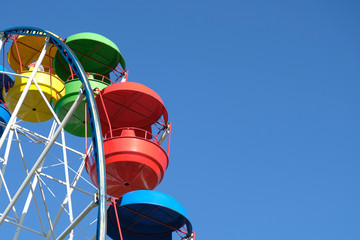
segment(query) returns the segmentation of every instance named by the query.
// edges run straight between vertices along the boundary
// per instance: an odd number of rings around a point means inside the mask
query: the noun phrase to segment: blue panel
[[[4,86],[6,91],[13,87],[14,83],[14,79],[12,75],[8,75],[6,74],[0,73],[0,101],[3,102],[4,102],[3,94],[4,88]],[[0,71],[7,72],[9,71],[1,65],[0,66]]]
[[[9,120],[11,116],[10,112],[5,108],[3,104],[0,104],[0,121],[4,123],[8,123]],[[5,128],[5,127],[0,125],[0,137],[1,137]]]
[[[173,198],[165,194],[154,191],[146,190],[140,190],[127,193],[118,201],[119,205],[116,209],[118,214],[123,236],[128,236],[123,240],[171,240],[172,232],[180,228],[185,224],[190,235],[192,232],[192,227],[186,216],[185,209]],[[117,222],[114,207],[110,206],[108,210],[108,235],[114,239],[120,239],[117,227]]]
[[[155,236],[151,236],[137,235],[126,233],[122,232],[123,240],[172,240],[172,233],[167,234],[165,235]],[[108,224],[108,235],[111,239],[116,240],[121,240],[118,230],[114,228],[113,230]]]
[[[138,190],[140,191],[135,191],[127,193],[128,194],[123,195],[120,206],[125,206],[127,205],[139,203],[144,204],[144,203],[148,204],[152,204],[169,208],[177,212],[187,218],[187,214],[185,210],[182,205],[181,205],[172,197],[166,194],[155,191],[149,190]]]
[[[126,212],[121,211],[121,208],[118,208],[119,219],[121,227],[122,232],[123,240],[172,240],[172,229],[159,224],[145,218],[137,214],[133,214],[127,210],[128,215]],[[117,222],[114,210],[115,209],[111,206],[108,211],[107,230],[108,236],[115,240],[120,240],[119,231],[117,226]],[[156,227],[153,229],[150,227]],[[163,231],[159,232],[159,229]],[[125,230],[129,229],[129,231]]]

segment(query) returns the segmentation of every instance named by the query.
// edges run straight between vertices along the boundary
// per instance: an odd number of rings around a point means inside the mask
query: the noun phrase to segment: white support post
[[[63,148],[62,146],[64,162],[64,164],[65,177],[66,183],[66,187],[68,203],[69,217],[70,223],[74,222],[73,221],[73,215],[72,206],[71,195],[72,191],[70,187],[69,176],[68,166],[66,149],[65,146],[65,138],[64,131],[63,129],[61,133],[62,139]],[[71,231],[70,235],[69,240],[73,240],[73,231]]]
[[[2,169],[1,172],[4,176],[5,174],[6,168],[9,156],[11,145],[13,137],[14,131],[12,131],[9,133],[8,140],[6,148],[4,157],[4,161],[2,165]],[[0,191],[2,186],[2,181],[0,178]]]

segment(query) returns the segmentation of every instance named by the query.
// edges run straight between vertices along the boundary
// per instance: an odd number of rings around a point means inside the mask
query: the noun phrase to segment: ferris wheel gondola
[[[108,210],[108,235],[114,240],[171,240],[174,231],[183,239],[194,240],[194,234],[192,230],[192,225],[188,219],[187,214],[184,208],[180,203],[170,196],[166,194],[154,191],[146,190],[140,190],[127,193],[113,203]]]

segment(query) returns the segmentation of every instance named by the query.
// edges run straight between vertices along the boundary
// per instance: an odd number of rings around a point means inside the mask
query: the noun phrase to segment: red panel
[[[168,157],[165,151],[158,145],[148,140],[129,136],[127,137],[117,137],[104,140],[104,147],[106,168],[107,180],[107,193],[112,196],[117,197],[134,190],[147,189],[153,189],[161,182],[168,165]],[[95,185],[97,185],[97,177],[95,164],[92,164],[90,171],[90,176]]]
[[[141,84],[132,82],[119,82],[121,83],[112,84],[101,91],[101,96],[96,96],[96,102],[99,112],[102,130],[104,135],[109,131],[109,127],[104,108],[104,104],[112,127],[112,129],[126,127],[135,127],[145,129],[160,119],[163,114],[165,122],[166,124],[168,120],[167,111],[160,96],[151,89]]]

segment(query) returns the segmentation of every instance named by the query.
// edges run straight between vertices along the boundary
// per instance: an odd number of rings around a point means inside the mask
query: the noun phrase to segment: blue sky
[[[360,75],[359,71],[360,49],[360,5],[358,1],[306,1],[255,0],[251,1],[162,1],[158,0],[146,1],[26,1],[20,0],[15,3],[8,1],[1,3],[1,29],[17,26],[32,26],[46,29],[63,37],[86,31],[102,34],[117,44],[125,59],[130,72],[128,80],[144,84],[156,91],[164,99],[173,127],[170,164],[163,181],[156,190],[169,194],[178,200],[186,209],[198,239],[280,240],[359,239],[360,209],[359,179],[360,157]]]

